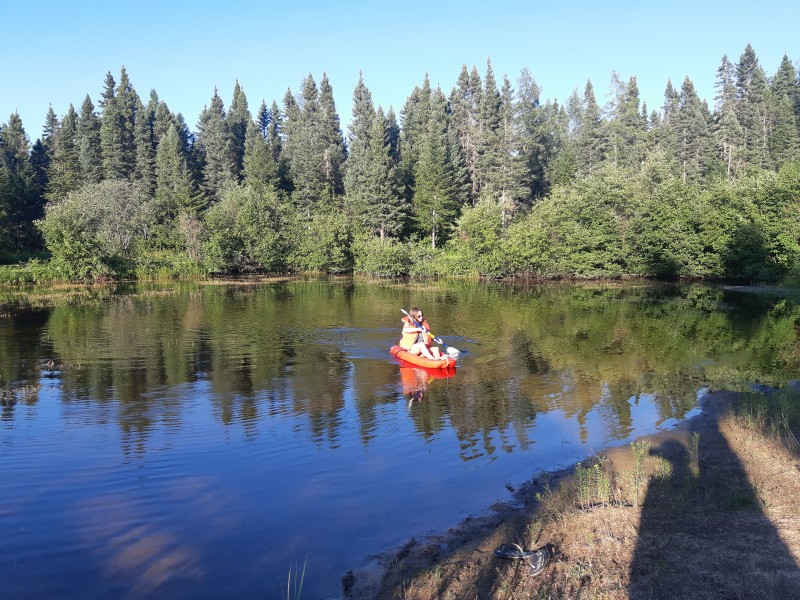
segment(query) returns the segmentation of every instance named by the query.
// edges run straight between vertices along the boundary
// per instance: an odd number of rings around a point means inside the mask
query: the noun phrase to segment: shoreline
[[[557,571],[570,570],[576,555],[570,530],[592,529],[605,519],[624,520],[621,534],[611,534],[616,546],[627,548],[625,556],[608,574],[597,572],[594,579],[609,579],[609,593],[600,596],[611,598],[680,597],[671,593],[660,597],[657,585],[644,594],[636,591],[653,583],[626,570],[644,561],[635,557],[648,553],[647,544],[659,545],[658,536],[643,535],[642,525],[650,513],[661,515],[658,502],[639,506],[606,504],[588,506],[576,511],[548,506],[558,500],[559,490],[570,487],[577,464],[554,472],[535,474],[515,491],[511,500],[494,504],[484,514],[468,517],[450,530],[421,538],[413,537],[402,546],[379,554],[365,567],[348,571],[342,578],[345,600],[490,597],[500,588],[508,592],[516,583],[528,592],[530,587],[551,589]],[[643,436],[626,445],[604,448],[580,464],[600,461],[606,471],[617,474],[615,485],[621,485],[621,475],[637,468],[633,444],[646,443],[651,456],[660,456],[663,461],[672,460],[677,472],[685,458],[685,450],[700,446],[702,450],[696,458],[698,470],[709,472],[733,468],[738,463],[725,450],[726,440],[719,433],[725,426],[727,410],[743,392],[720,390],[706,393],[699,398],[700,412],[666,430]],[[496,559],[491,552],[502,543],[517,543],[528,551],[547,545],[554,550],[554,558],[539,578],[526,577],[519,567],[524,561]],[[793,542],[779,558],[789,565],[787,577],[800,587],[800,519],[792,524]],[[691,524],[701,500],[689,501],[686,522]],[[685,597],[709,597],[700,590],[687,589]],[[696,526],[698,536],[715,535],[714,530],[705,531],[705,526]],[[664,527],[663,536],[670,534],[668,518],[653,529]],[[673,487],[681,493],[683,484],[676,478]],[[800,391],[800,382],[794,381],[788,386]],[[544,514],[563,509],[563,515]],[[800,507],[800,481],[796,490]],[[766,523],[759,523],[760,529],[770,529]],[[565,597],[557,593],[540,597]],[[690,528],[684,534],[691,537],[694,531]],[[757,392],[772,392],[753,386]],[[575,521],[572,526],[561,521]],[[799,458],[795,468],[800,472]]]

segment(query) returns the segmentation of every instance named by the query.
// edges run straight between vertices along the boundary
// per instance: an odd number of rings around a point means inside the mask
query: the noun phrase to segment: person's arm
[[[403,332],[404,333],[408,333],[423,332],[424,330],[416,326],[412,323],[404,323]]]

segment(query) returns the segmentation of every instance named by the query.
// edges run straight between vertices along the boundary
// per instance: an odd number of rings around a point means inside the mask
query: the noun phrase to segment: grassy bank
[[[398,552],[384,558],[382,578],[352,577],[349,598],[377,598],[384,600],[578,598],[800,598],[800,404],[800,389],[786,389],[767,394],[714,392],[703,399],[703,414],[671,431],[644,438],[624,448],[612,449],[566,473],[537,477],[517,492],[514,504],[495,506],[489,515],[471,520],[442,536],[409,543]],[[494,558],[492,550],[508,541],[530,550],[548,545],[555,555],[542,574],[533,577],[525,561]]]

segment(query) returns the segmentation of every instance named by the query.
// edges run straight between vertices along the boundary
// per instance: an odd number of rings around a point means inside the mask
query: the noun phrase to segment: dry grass
[[[800,450],[796,436],[800,422],[800,400],[796,394],[776,394],[769,398],[718,392],[705,398],[703,415],[675,429],[609,452],[569,472],[536,479],[519,491],[517,500],[523,507],[498,506],[490,515],[468,521],[445,536],[407,545],[402,551],[387,559],[385,576],[378,586],[354,585],[347,597],[391,600],[634,599],[673,598],[800,598]],[[524,561],[496,559],[491,551],[503,542],[514,542],[531,549],[552,543],[556,557],[539,577],[530,576]]]

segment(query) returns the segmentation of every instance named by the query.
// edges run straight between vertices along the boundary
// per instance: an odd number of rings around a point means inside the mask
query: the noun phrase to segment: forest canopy
[[[441,275],[564,277],[681,277],[771,282],[800,278],[800,79],[787,55],[769,77],[749,44],[735,63],[724,55],[715,76],[714,106],[699,97],[691,80],[666,83],[663,105],[650,110],[641,100],[635,75],[625,81],[612,73],[610,101],[600,106],[590,80],[563,103],[541,99],[541,88],[526,68],[513,83],[506,75],[498,82],[489,60],[483,73],[464,64],[451,91],[431,86],[427,76],[410,92],[399,114],[375,104],[362,76],[353,91],[352,113],[345,134],[335,105],[332,86],[324,72],[318,83],[310,73],[299,88],[253,110],[238,82],[227,106],[216,89],[193,129],[152,90],[145,99],[137,93],[124,66],[117,79],[109,72],[96,105],[89,95],[60,116],[50,107],[40,136],[32,142],[17,113],[0,126],[0,253],[7,263],[34,257],[24,277],[78,279],[284,272],[361,273],[374,276]]]

